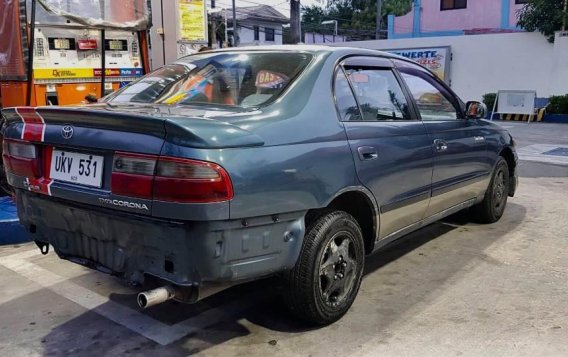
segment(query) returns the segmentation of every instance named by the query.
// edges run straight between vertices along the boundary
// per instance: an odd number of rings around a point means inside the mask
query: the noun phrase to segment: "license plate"
[[[61,181],[96,187],[100,188],[102,185],[102,176],[104,160],[103,156],[92,155],[59,150],[53,150],[50,171],[50,178]]]

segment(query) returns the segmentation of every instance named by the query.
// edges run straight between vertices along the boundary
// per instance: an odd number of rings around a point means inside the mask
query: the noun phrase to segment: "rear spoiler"
[[[222,148],[260,146],[264,144],[264,140],[256,134],[221,120],[179,116],[164,113],[154,112],[149,108],[132,108],[132,111],[124,108],[116,109],[109,106],[96,106],[74,107],[15,107],[2,110],[2,115],[6,120],[8,126],[14,123],[24,123],[20,133],[21,137],[15,138],[39,142],[43,141],[43,134],[46,125],[52,124],[61,126],[70,125],[81,127],[111,130],[121,132],[138,133],[163,138],[167,141],[177,145],[199,148]],[[140,113],[140,109],[148,109],[148,114]]]
[[[2,114],[8,125],[15,123],[34,124],[75,125],[83,127],[106,129],[120,131],[136,132],[160,137],[164,137],[164,124],[165,118],[158,118],[146,115],[142,115],[137,113],[119,112],[110,110],[103,110],[85,106],[86,107],[14,107],[3,109]]]

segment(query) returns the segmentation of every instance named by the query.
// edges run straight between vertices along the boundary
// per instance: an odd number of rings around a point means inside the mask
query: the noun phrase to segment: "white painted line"
[[[548,155],[544,155],[543,153],[559,148],[568,149],[568,146],[564,145],[537,144],[536,144],[535,144],[517,149],[517,153],[520,160],[537,162],[560,165],[568,165],[568,156]]]
[[[107,297],[76,284],[61,276],[26,260],[40,254],[38,250],[29,250],[0,258],[0,264],[22,276],[89,310],[93,311],[110,320],[162,345],[168,345],[191,333],[216,324],[231,316],[249,308],[266,296],[262,294],[253,297],[246,296],[217,308],[207,310],[196,316],[172,325],[165,324],[139,312],[112,301]]]
[[[5,219],[0,221],[0,223],[10,223],[17,222],[20,220],[17,218],[13,218],[9,219]]]

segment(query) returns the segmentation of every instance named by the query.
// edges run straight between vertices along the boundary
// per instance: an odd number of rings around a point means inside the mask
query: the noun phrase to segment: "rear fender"
[[[355,192],[364,194],[369,202],[372,204],[373,210],[373,229],[375,237],[379,238],[380,224],[380,210],[378,205],[374,196],[369,189],[363,186],[350,186],[344,188],[340,190],[324,204],[326,208],[329,204],[342,195],[349,192]]]

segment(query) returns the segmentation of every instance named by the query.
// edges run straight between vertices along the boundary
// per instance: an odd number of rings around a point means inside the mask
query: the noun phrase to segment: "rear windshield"
[[[234,52],[218,53],[214,53],[192,55],[185,58],[181,61],[161,68],[124,87],[106,98],[106,102],[122,103],[127,102],[168,104],[174,105],[181,104],[210,104],[249,107],[259,106],[275,100],[295,79],[311,60],[311,55],[303,53],[261,52]]]

